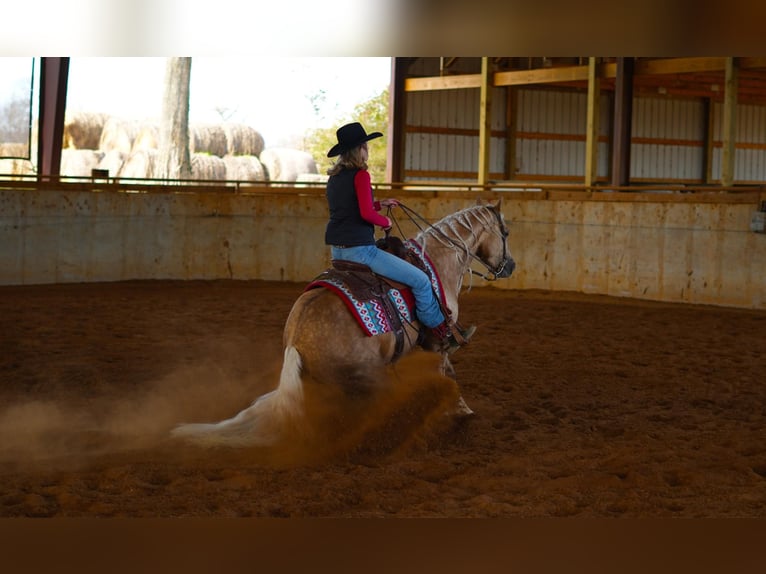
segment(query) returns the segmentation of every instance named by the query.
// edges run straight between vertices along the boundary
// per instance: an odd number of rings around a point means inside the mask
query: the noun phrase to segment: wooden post
[[[516,119],[517,111],[517,88],[510,86],[506,88],[507,93],[506,102],[506,152],[505,171],[504,176],[506,180],[512,180],[516,178],[517,165],[516,160],[516,154],[517,144],[516,139],[517,123]]]
[[[591,186],[595,184],[598,166],[599,111],[600,97],[600,88],[599,79],[597,71],[597,57],[589,57],[588,70],[587,118],[586,137],[585,170],[585,175],[584,182],[586,186]]]
[[[722,137],[723,141],[721,167],[721,186],[732,186],[734,181],[735,159],[736,127],[736,117],[738,93],[738,70],[734,58],[728,56],[726,60],[725,75],[725,86],[723,110],[723,124]]]
[[[480,110],[478,174],[478,181],[479,185],[486,185],[489,179],[489,171],[491,140],[491,119],[492,87],[490,73],[490,63],[488,57],[482,57],[481,67]]]
[[[704,149],[703,151],[702,178],[705,184],[711,184],[713,179],[712,175],[714,144],[714,105],[711,98],[705,98],[703,101],[703,135]]]

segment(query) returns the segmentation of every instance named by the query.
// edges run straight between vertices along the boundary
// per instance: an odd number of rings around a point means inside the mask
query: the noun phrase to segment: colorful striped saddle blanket
[[[324,288],[331,290],[342,299],[365,333],[370,337],[390,332],[400,334],[403,330],[402,323],[415,321],[415,301],[410,288],[400,284],[396,284],[372,272],[367,266],[345,261],[334,261],[332,268],[326,270],[309,283],[305,290]],[[411,239],[403,242],[405,258],[425,271],[430,278],[436,296],[445,305],[443,290],[438,275],[429,258],[418,243]]]

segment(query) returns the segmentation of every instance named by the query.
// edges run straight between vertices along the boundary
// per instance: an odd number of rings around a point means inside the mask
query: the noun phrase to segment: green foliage
[[[367,133],[378,131],[384,134],[382,138],[378,138],[369,142],[369,156],[368,165],[373,183],[384,181],[386,169],[387,155],[387,143],[389,96],[389,91],[387,87],[377,96],[356,106],[350,115],[339,120],[337,126],[312,130],[306,135],[304,142],[304,149],[312,155],[317,163],[319,173],[326,173],[332,164],[332,159],[326,157],[327,152],[337,141],[335,133],[338,127],[346,123],[357,121],[363,125]]]

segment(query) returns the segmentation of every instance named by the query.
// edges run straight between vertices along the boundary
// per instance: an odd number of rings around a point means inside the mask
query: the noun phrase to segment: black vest
[[[354,178],[359,169],[345,169],[338,174],[330,177],[328,181],[326,194],[330,214],[330,218],[326,228],[325,243],[329,245],[355,246],[360,245],[371,245],[375,243],[374,234],[374,225],[364,220],[361,216],[354,183]],[[372,194],[371,188],[368,193]]]

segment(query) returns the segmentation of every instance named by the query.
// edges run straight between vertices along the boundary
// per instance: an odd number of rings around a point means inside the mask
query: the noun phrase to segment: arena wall
[[[326,206],[322,188],[297,188],[243,192],[147,192],[20,189],[0,189],[0,285],[84,282],[103,282],[142,279],[255,279],[306,282],[329,265],[328,251],[323,242]],[[512,277],[494,284],[501,288],[573,291],[633,298],[766,309],[766,234],[751,232],[750,219],[766,197],[759,193],[716,195],[631,193],[543,192],[494,192],[484,198],[503,197],[503,210],[511,228],[509,243],[518,268]],[[397,198],[432,222],[476,202],[476,192],[437,191],[396,191]],[[417,231],[411,223],[402,220],[402,234],[408,237]],[[473,285],[483,285],[483,280],[473,278]]]

